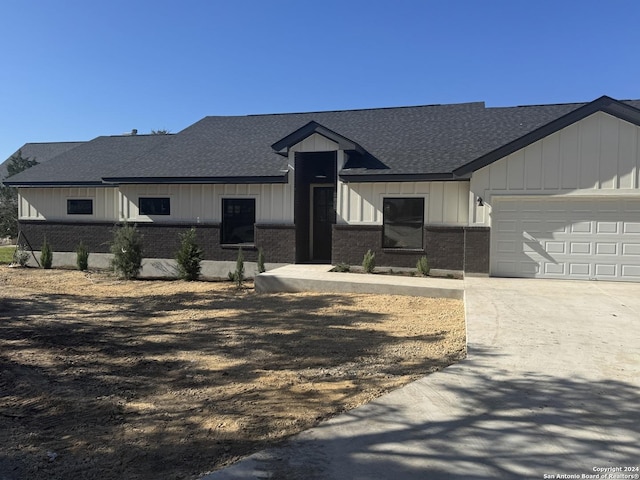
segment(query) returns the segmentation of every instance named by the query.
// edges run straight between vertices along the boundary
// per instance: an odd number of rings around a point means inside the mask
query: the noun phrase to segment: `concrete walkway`
[[[469,353],[467,359],[324,423],[293,438],[282,445],[254,455],[229,468],[207,475],[206,480],[275,478],[282,479],[499,479],[542,478],[546,475],[596,475],[597,468],[640,466],[640,284],[482,278],[465,279]]]
[[[258,293],[279,292],[300,292],[309,291],[333,293],[361,293],[407,295],[441,298],[449,298],[462,299],[464,295],[464,285],[462,280],[433,277],[418,277],[330,272],[332,265],[320,265],[292,264],[262,273],[255,278],[255,288]]]

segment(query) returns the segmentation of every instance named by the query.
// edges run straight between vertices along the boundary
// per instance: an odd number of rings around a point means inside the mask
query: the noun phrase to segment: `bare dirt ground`
[[[237,290],[229,283],[166,281],[120,281],[104,273],[0,268],[0,479],[192,479],[317,424],[321,420],[367,402],[381,394],[448,365],[464,356],[465,334],[462,301],[398,296],[311,293],[258,295],[250,288]]]

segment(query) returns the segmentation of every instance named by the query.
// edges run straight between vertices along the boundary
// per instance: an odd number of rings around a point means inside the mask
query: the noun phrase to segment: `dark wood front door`
[[[311,246],[312,258],[313,261],[331,263],[332,226],[336,220],[336,214],[334,201],[335,191],[334,186],[312,186],[312,217],[311,221],[312,229],[311,236],[312,242]]]

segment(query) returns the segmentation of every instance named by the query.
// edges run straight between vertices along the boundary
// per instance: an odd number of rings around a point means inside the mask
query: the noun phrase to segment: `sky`
[[[640,2],[636,0],[231,0],[107,0],[0,0],[0,163],[26,142],[86,141],[101,135],[117,135],[137,129],[140,134],[164,128],[175,134],[206,115],[236,115],[354,109],[484,101],[488,107],[592,101],[604,94],[619,99],[640,99]]]

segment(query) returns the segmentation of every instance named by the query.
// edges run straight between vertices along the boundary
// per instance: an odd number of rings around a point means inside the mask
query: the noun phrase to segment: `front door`
[[[310,231],[312,259],[313,261],[331,263],[332,226],[336,221],[336,213],[334,201],[335,191],[334,186],[318,185],[311,185],[311,213],[312,217],[311,222],[311,233]]]

